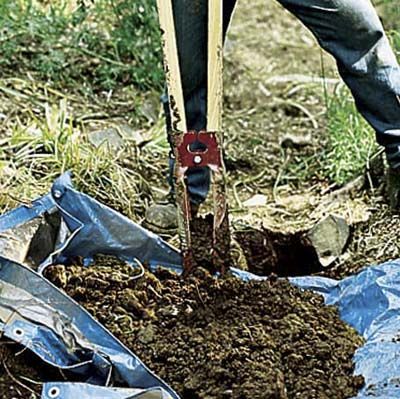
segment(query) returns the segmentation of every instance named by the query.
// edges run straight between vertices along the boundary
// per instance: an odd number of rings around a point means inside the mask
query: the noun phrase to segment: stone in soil
[[[315,250],[318,256],[319,261],[323,267],[329,267],[341,255],[349,239],[350,233],[350,228],[345,219],[336,215],[328,215],[315,224],[313,227],[307,234],[307,236]]]
[[[48,269],[47,276],[76,300],[140,357],[150,368],[174,388],[183,399],[260,398],[349,398],[355,396],[363,384],[363,377],[354,376],[353,354],[363,341],[352,328],[342,322],[336,309],[324,305],[322,297],[296,288],[287,281],[271,278],[267,281],[244,282],[231,276],[216,280],[205,269],[198,269],[186,280],[161,268],[155,275],[148,272],[140,279],[135,278],[136,271],[122,262],[107,262],[105,267],[99,258],[96,266],[87,269],[79,266],[54,266]]]

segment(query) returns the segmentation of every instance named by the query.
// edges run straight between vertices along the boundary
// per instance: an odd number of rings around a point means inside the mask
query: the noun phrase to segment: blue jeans
[[[384,146],[389,164],[392,168],[400,169],[400,68],[378,16],[370,0],[278,0],[281,4],[298,18],[315,36],[322,48],[335,57],[340,75],[352,93],[358,110],[375,130],[378,143]],[[174,8],[178,45],[188,125],[188,129],[200,130],[206,128],[206,40],[207,0],[174,0]],[[195,203],[201,203],[206,197],[209,189],[210,179],[208,168],[198,168],[188,172],[188,183],[191,200]],[[228,26],[236,0],[224,0],[224,34]],[[195,3],[196,7],[188,6]]]

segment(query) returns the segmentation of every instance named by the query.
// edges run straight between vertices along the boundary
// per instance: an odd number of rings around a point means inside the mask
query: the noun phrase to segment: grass
[[[73,170],[77,187],[136,219],[142,217],[147,203],[154,192],[162,192],[168,150],[158,98],[164,84],[161,62],[160,38],[156,13],[155,0],[57,0],[52,1],[26,0],[11,1],[0,0],[0,94],[0,210],[8,209],[48,191],[53,180],[66,170]],[[289,172],[299,180],[307,180],[311,176],[341,184],[362,171],[369,155],[375,148],[374,134],[356,111],[348,90],[342,89],[327,99],[327,117],[328,141],[323,153],[299,160],[289,166]],[[135,131],[145,136],[146,145],[139,145],[129,138],[119,151],[113,151],[106,143],[96,149],[88,139],[90,132],[108,124],[122,124],[121,120]],[[400,49],[400,35],[396,30],[396,21],[391,21],[392,37],[395,48]],[[152,120],[147,117],[148,100],[154,104],[155,116]],[[255,138],[252,146],[260,145],[260,138]]]
[[[370,157],[378,150],[374,131],[359,113],[355,107],[354,100],[348,88],[341,83],[333,94],[325,94],[326,110],[325,117],[326,121],[325,132],[320,132],[325,135],[324,144],[320,143],[313,153],[307,156],[294,153],[290,158],[284,180],[299,185],[306,183],[312,185],[324,181],[330,184],[341,186],[363,173]]]
[[[377,145],[375,139],[375,133],[358,112],[355,106],[354,101],[347,88],[341,86],[337,93],[328,99],[327,113],[328,145],[321,165],[324,174],[328,177],[331,182],[342,185],[363,172],[369,159],[377,149]]]
[[[123,158],[106,143],[96,147],[89,142],[84,127],[76,123],[68,114],[66,102],[62,100],[58,106],[47,106],[44,119],[33,117],[28,124],[18,123],[13,127],[10,137],[2,140],[0,155],[2,170],[0,177],[0,185],[2,189],[0,197],[0,208],[6,210],[16,205],[16,197],[21,201],[25,201],[49,190],[51,183],[61,174],[70,170],[74,176],[74,182],[77,187],[131,216],[142,209],[147,191],[146,184],[140,173],[134,172],[135,169],[140,170],[137,157],[132,155],[130,168],[125,165]]]
[[[326,143],[324,150],[306,158],[296,157],[288,167],[288,177],[293,181],[303,182],[315,179],[320,180],[326,180],[331,183],[341,186],[345,184],[355,177],[363,173],[370,157],[378,150],[374,131],[356,109],[353,98],[350,92],[345,86],[341,85],[333,94],[325,94],[327,128]],[[384,0],[381,4],[385,26],[389,27],[388,35],[396,55],[400,57],[400,26],[398,19],[400,8],[396,1]]]
[[[0,209],[4,211],[47,192],[54,179],[67,170],[72,170],[76,187],[137,220],[142,216],[150,195],[151,179],[147,178],[151,170],[154,180],[161,177],[155,162],[168,152],[163,127],[157,120],[160,107],[158,98],[163,86],[160,40],[155,0],[137,0],[55,1],[19,0],[14,2],[0,0],[0,69],[1,73],[0,84]],[[114,152],[107,143],[95,148],[88,139],[91,131],[126,124],[137,135],[146,133],[146,140],[152,143],[141,149],[131,137],[124,137],[124,147]],[[148,102],[155,104],[155,121],[147,116]]]
[[[0,62],[3,77],[7,74],[14,77],[16,73],[23,75],[29,73],[39,80],[50,82],[59,87],[79,88],[82,94],[107,90],[113,90],[119,87],[132,85],[135,89],[143,91],[152,88],[161,88],[163,83],[163,74],[161,64],[161,49],[155,0],[97,0],[91,3],[80,1],[75,7],[72,1],[53,1],[47,6],[33,0],[24,0],[14,1],[0,0],[0,51],[2,55]]]
[[[395,30],[399,29],[399,19],[398,17],[400,13],[400,6],[397,0],[376,0],[374,3],[378,6],[381,11],[381,16],[383,20],[384,25],[387,30]]]

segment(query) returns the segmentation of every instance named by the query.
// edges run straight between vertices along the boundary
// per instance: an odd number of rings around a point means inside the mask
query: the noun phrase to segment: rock
[[[152,136],[150,132],[151,131],[133,129],[130,125],[126,124],[123,124],[119,126],[120,132],[123,137],[124,141],[131,142],[132,142],[138,147],[142,147],[152,141]]]
[[[280,144],[282,148],[294,148],[296,149],[311,145],[312,143],[312,138],[310,134],[304,135],[285,134],[280,141]]]
[[[177,210],[175,204],[156,204],[149,207],[146,212],[145,219],[145,226],[157,231],[177,229]]]
[[[150,324],[142,328],[138,334],[138,337],[139,341],[145,344],[148,344],[154,341],[154,337],[155,333],[154,328],[152,324]]]
[[[314,248],[318,256],[320,262],[323,267],[326,267],[332,264],[342,253],[348,241],[350,233],[350,228],[344,218],[334,215],[330,215],[320,220],[308,233],[307,236]]]
[[[313,197],[309,194],[296,194],[288,196],[282,196],[276,201],[278,205],[284,207],[286,211],[293,213],[302,212],[309,208],[313,201]]]
[[[89,134],[89,139],[90,143],[96,147],[99,147],[105,143],[107,143],[112,149],[116,150],[121,149],[124,145],[124,141],[116,128],[107,128],[107,129],[95,131]]]
[[[244,202],[243,201],[243,206],[248,207],[254,207],[265,206],[267,203],[268,197],[264,195],[260,194],[257,194],[255,195]]]

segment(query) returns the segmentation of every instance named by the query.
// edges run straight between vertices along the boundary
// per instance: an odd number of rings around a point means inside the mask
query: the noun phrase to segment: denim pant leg
[[[285,7],[301,20],[314,34],[321,46],[336,58],[340,75],[351,90],[359,111],[376,131],[378,144],[384,145],[389,163],[394,168],[400,168],[400,68],[395,57],[378,16],[370,0],[277,0]]]
[[[175,24],[185,105],[187,125],[188,130],[198,130],[206,129],[207,103],[207,60],[208,0],[173,0]],[[206,199],[210,184],[210,173],[207,167],[191,169],[187,174],[189,195],[192,203],[201,203]],[[227,30],[236,0],[224,0],[224,36]],[[168,97],[165,94],[162,98],[165,107],[167,124],[167,131],[171,129],[168,101]],[[173,173],[174,163],[172,159],[170,165],[169,182],[173,189]]]

